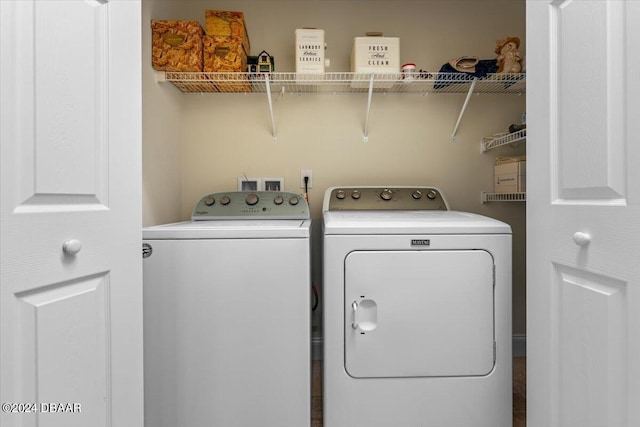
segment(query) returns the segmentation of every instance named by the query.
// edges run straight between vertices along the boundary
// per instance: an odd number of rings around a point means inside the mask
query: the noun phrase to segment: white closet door
[[[528,242],[527,288],[528,373],[527,426],[532,427],[635,427],[640,425],[640,254],[640,67],[640,1],[557,0],[551,1],[532,0],[527,2],[527,30],[528,200],[527,204]]]
[[[17,405],[4,407],[0,417],[2,426],[143,426],[141,233],[141,166],[140,1],[5,1],[0,2],[1,184],[1,264],[0,305],[1,327],[0,401]]]

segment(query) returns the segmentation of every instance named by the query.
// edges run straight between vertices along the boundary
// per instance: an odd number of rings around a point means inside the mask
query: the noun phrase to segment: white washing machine
[[[422,187],[343,187],[327,189],[323,206],[324,306],[324,363],[323,367],[324,427],[510,427],[512,423],[511,269],[511,228],[500,221],[470,213],[451,211],[439,189]]]
[[[145,406],[145,425],[151,427],[249,427],[264,426],[297,427],[310,425],[310,328],[310,230],[309,207],[302,196],[284,192],[230,192],[206,195],[194,207],[192,221],[147,228],[143,229]]]

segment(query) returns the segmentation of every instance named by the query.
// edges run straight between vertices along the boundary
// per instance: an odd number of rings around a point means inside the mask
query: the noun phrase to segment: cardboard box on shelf
[[[515,160],[510,162],[502,163],[495,165],[494,170],[494,193],[513,193],[526,192],[526,160]]]
[[[231,76],[227,76],[224,80],[218,80],[215,85],[219,91],[230,92],[247,92],[252,90],[246,74],[247,64],[247,56],[242,46],[233,37],[225,36],[203,36],[204,72],[211,72],[236,73],[243,73]]]
[[[206,34],[209,36],[223,36],[230,37],[234,39],[243,46],[246,55],[250,55],[250,42],[246,26],[243,12],[212,10],[205,10],[205,22]]]
[[[151,20],[152,36],[152,65],[154,69],[162,71],[195,72],[203,72],[203,62],[202,39],[204,32],[200,24],[196,21],[156,20]]]
[[[246,72],[247,66],[247,56],[242,46],[234,38],[225,36],[203,36],[204,72]]]

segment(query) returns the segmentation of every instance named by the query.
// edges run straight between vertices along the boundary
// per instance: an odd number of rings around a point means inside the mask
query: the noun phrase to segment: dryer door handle
[[[361,333],[373,331],[377,328],[377,303],[371,299],[362,299],[359,304],[357,301],[353,301],[351,305],[352,311],[352,316],[353,320],[351,325],[354,330],[359,329]]]
[[[353,320],[352,325],[351,325],[353,329],[358,329],[359,326],[357,322],[356,321],[356,315],[358,307],[358,305],[356,301],[353,301],[351,305],[352,309],[352,316]]]

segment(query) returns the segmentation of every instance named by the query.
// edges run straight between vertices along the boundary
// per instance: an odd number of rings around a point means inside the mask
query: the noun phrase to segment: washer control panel
[[[344,210],[448,210],[447,204],[439,190],[432,187],[339,187],[331,190],[329,196],[328,211]]]
[[[196,221],[201,220],[250,219],[310,219],[308,204],[303,196],[294,193],[266,191],[256,191],[254,192],[226,192],[209,194],[202,197],[195,206],[192,213],[192,220]]]

